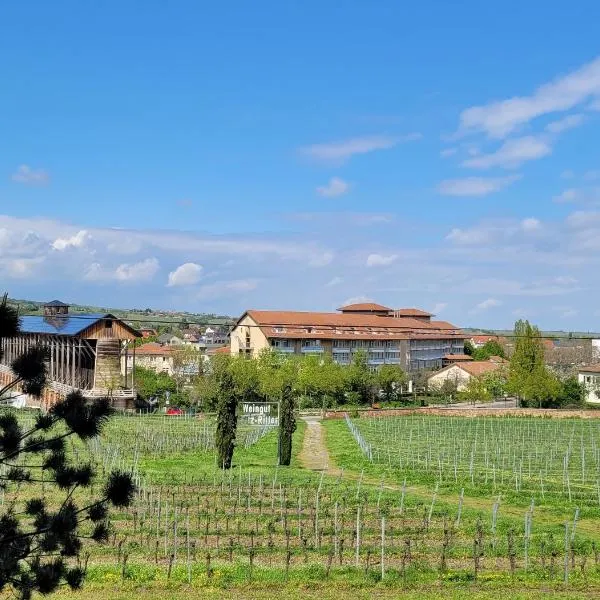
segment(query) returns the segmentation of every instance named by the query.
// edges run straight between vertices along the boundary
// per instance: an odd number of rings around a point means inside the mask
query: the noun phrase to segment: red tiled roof
[[[499,337],[495,335],[474,335],[469,338],[475,343],[477,343],[484,344],[490,341],[499,341]]]
[[[600,373],[600,364],[594,364],[596,365],[591,365],[579,368],[579,372],[582,373]]]
[[[424,317],[426,316],[431,317],[432,315],[431,313],[415,308],[401,308],[393,311],[399,316],[404,317]]]
[[[466,338],[460,330],[447,322],[429,322],[407,317],[403,318],[365,314],[343,313],[330,313],[250,310],[245,314],[255,321],[267,338],[331,339],[445,339],[449,337]]]
[[[166,355],[172,353],[172,348],[167,346],[152,342],[152,343],[143,344],[135,349],[135,353],[140,356],[149,355]]]
[[[501,368],[501,365],[495,362],[487,361],[474,361],[470,362],[462,363],[457,366],[473,376],[479,376],[491,372],[495,371]]]
[[[223,347],[214,348],[207,350],[206,354],[208,355],[223,354],[229,354],[231,350],[230,351],[230,346],[221,346]]]
[[[342,312],[391,312],[392,309],[376,303],[356,303],[345,306],[339,308],[338,310]]]
[[[455,362],[466,361],[473,361],[473,358],[471,356],[464,354],[448,354],[443,357],[446,360]]]

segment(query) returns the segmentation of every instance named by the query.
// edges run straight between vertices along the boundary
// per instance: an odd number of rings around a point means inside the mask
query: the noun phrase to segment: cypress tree
[[[292,438],[293,434],[296,429],[296,421],[294,413],[295,404],[292,389],[290,385],[286,385],[283,389],[281,398],[280,411],[279,438],[279,465],[289,466],[291,461],[292,447]]]
[[[235,445],[237,425],[237,395],[232,375],[226,370],[221,375],[219,383],[217,414],[216,445],[219,459],[219,465],[224,469],[230,469]]]

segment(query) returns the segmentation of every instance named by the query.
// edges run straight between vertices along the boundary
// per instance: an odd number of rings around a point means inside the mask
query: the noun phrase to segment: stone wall
[[[441,408],[425,407],[420,408],[378,409],[359,409],[358,412],[361,417],[379,417],[421,415],[448,416],[475,417],[485,416],[490,417],[523,416],[547,418],[569,418],[600,419],[600,410],[566,410],[525,408],[521,409],[501,409],[479,408],[449,409]],[[339,410],[337,411],[327,411],[324,417],[330,419],[344,418],[345,411]]]

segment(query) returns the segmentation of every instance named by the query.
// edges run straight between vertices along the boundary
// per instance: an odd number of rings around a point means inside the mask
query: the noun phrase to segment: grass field
[[[319,472],[303,468],[299,454],[307,426],[301,421],[294,436],[294,453],[291,467],[276,467],[277,432],[241,430],[232,470],[224,472],[217,468],[213,448],[214,424],[208,420],[120,417],[112,422],[101,441],[71,447],[82,459],[90,454],[104,472],[117,465],[134,471],[140,487],[134,506],[114,516],[112,536],[106,546],[91,546],[85,598],[131,598],[142,593],[146,598],[220,597],[261,598],[362,597],[453,598],[502,596],[507,598],[592,597],[600,592],[600,525],[597,495],[591,492],[598,476],[598,422],[586,423],[573,420],[497,419],[476,423],[476,419],[413,417],[398,419],[356,419],[352,431],[344,420],[323,421],[330,461],[328,470]],[[567,452],[570,498],[558,466]],[[543,492],[534,474],[542,471]]]

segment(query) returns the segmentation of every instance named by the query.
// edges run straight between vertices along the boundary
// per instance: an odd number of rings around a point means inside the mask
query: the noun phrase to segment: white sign
[[[242,412],[241,417],[246,421],[248,425],[259,426],[271,426],[275,427],[279,426],[279,404],[274,402],[270,403],[266,402],[244,402],[242,405]]]

